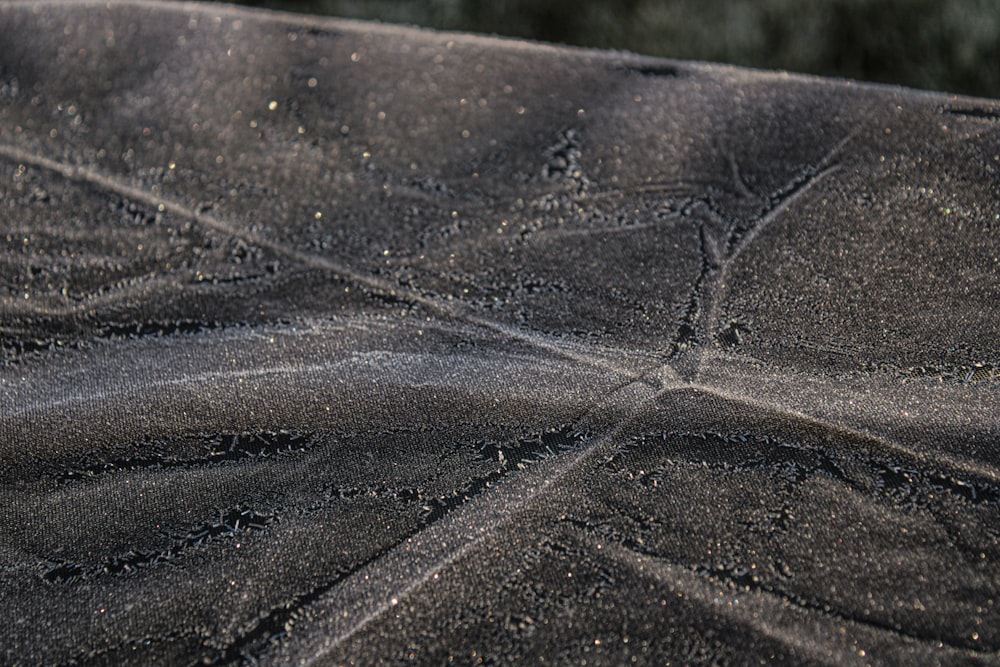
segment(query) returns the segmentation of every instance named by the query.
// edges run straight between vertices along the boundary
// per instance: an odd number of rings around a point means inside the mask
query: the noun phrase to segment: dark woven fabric
[[[491,39],[195,5],[66,2],[0,4],[0,580],[0,661],[8,664],[373,663],[602,665],[785,662],[797,664],[995,664],[1000,643],[1000,420],[996,411],[1000,384],[1000,104],[901,89]]]

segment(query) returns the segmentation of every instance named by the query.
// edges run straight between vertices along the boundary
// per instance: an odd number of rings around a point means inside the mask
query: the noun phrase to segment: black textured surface
[[[124,3],[0,4],[0,320],[0,643],[10,664],[371,663],[585,663],[995,664],[1000,643],[1000,456],[998,302],[1000,243],[1000,105],[991,101],[515,42],[193,5]]]

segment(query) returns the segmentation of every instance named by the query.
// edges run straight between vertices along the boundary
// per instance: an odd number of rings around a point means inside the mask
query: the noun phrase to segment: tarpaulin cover
[[[0,645],[5,664],[375,663],[616,665],[632,663],[997,664],[1000,634],[1000,103],[905,89],[489,38],[202,5],[137,2],[16,2],[0,4]]]

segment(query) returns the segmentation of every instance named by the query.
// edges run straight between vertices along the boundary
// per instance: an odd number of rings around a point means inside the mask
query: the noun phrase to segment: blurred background
[[[649,55],[720,62],[882,82],[991,97],[1000,97],[1000,0],[425,0],[243,0],[240,4],[284,10],[420,25],[443,29],[506,35],[583,46],[628,50]]]

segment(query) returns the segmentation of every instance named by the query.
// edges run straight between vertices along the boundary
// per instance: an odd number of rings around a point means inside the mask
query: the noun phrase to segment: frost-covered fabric
[[[377,663],[607,664],[720,663],[877,664],[997,663],[1000,640],[1000,104],[863,84],[474,37],[186,4],[19,2],[0,4],[0,607],[0,661],[8,664]]]

